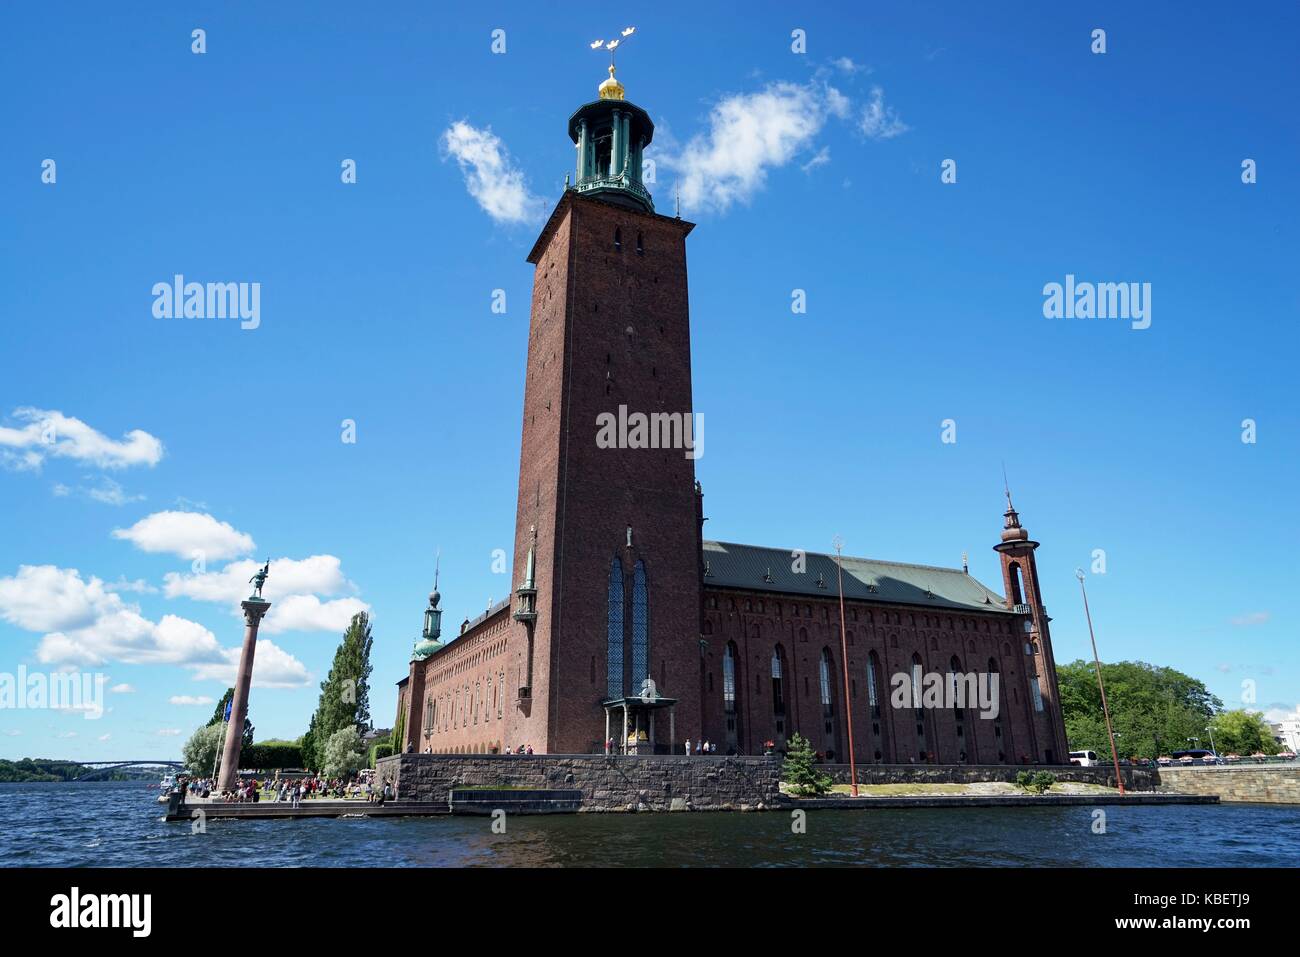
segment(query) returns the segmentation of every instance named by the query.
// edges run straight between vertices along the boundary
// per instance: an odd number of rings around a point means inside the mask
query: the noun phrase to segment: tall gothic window
[[[645,681],[649,677],[648,663],[649,657],[648,616],[648,602],[645,570],[643,562],[638,559],[634,571],[632,607],[632,692],[639,694]]]
[[[723,685],[724,709],[729,717],[733,715],[735,710],[736,675],[735,670],[735,647],[734,642],[729,642],[724,649],[723,668]]]
[[[772,654],[771,665],[773,711],[776,716],[784,715],[785,709],[783,682],[783,664],[779,644]]]
[[[611,566],[608,589],[607,668],[607,694],[610,699],[624,698],[624,655],[624,590],[623,567],[620,559],[615,558]]]
[[[825,741],[824,749],[828,759],[834,760],[835,754],[835,723],[832,690],[832,660],[829,648],[824,648],[820,658],[819,669],[820,696],[821,700]]]
[[[878,719],[881,715],[879,702],[877,680],[877,657],[873,650],[868,657],[867,677],[868,689],[868,698],[872,719]]]
[[[727,753],[735,753],[739,739],[739,716],[736,706],[737,666],[738,650],[734,642],[728,642],[724,649],[723,662],[723,682],[724,714],[726,734]]]

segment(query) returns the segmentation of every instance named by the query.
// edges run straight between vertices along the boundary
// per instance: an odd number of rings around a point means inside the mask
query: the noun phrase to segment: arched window
[[[724,649],[723,662],[723,697],[727,752],[735,753],[739,738],[739,716],[736,705],[737,669],[738,650],[734,642],[728,642]]]
[[[806,628],[799,628],[799,640],[801,643],[808,641],[808,634]]]
[[[1010,587],[1012,602],[1015,605],[1024,604],[1022,582],[1022,573],[1021,568],[1018,562],[1011,562],[1008,567],[1008,576]]]
[[[735,686],[736,682],[735,667],[736,650],[734,642],[728,642],[724,650],[723,665],[723,686],[724,708],[728,715],[733,715],[735,708]]]
[[[637,234],[636,251],[638,255],[642,255],[644,252],[644,245],[642,233],[639,230]]]
[[[928,761],[927,741],[926,737],[922,694],[920,685],[923,671],[923,665],[919,654],[913,654],[912,661],[911,677],[916,737],[919,756],[922,761]]]
[[[608,589],[607,657],[607,694],[609,699],[618,699],[624,697],[624,592],[623,568],[621,561],[616,557],[611,565]]]
[[[616,227],[614,242],[615,251],[621,251],[622,242],[621,237],[621,229]]]
[[[424,733],[429,734],[433,725],[433,717],[434,711],[432,697],[426,699],[425,705],[424,722]]]
[[[877,677],[878,662],[876,654],[873,650],[869,653],[867,667],[868,696],[872,719],[878,719],[881,715]]]
[[[639,694],[645,681],[649,676],[648,666],[649,656],[648,617],[648,600],[645,569],[642,561],[638,560],[635,567],[632,602],[632,691]]]
[[[820,699],[824,709],[831,707],[831,681],[830,670],[831,662],[829,649],[824,649],[820,661],[819,671],[820,693]]]
[[[829,648],[824,648],[820,657],[819,668],[819,686],[822,709],[824,742],[824,750],[828,760],[835,760],[836,754],[835,725],[833,694],[832,671],[833,662]]]
[[[965,700],[965,684],[962,675],[962,667],[957,655],[952,655],[949,664],[949,693],[953,695],[953,706],[954,716],[957,723],[957,737],[964,737],[962,723],[964,719],[964,709],[961,703]],[[962,693],[958,695],[959,681],[961,685]]]
[[[497,717],[500,718],[503,716],[503,703],[504,693],[498,696]],[[504,670],[498,673],[498,687],[504,690],[505,676]]]
[[[776,716],[783,716],[785,712],[784,690],[783,686],[784,670],[781,647],[779,644],[773,652],[771,660],[771,668],[773,711]]]

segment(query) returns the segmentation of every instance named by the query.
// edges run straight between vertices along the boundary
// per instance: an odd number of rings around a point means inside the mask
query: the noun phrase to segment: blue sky
[[[825,551],[837,532],[851,554],[956,567],[967,550],[973,573],[997,589],[1003,462],[1038,555],[1058,662],[1089,654],[1074,570],[1104,548],[1107,569],[1087,582],[1103,657],[1169,664],[1201,678],[1231,706],[1253,680],[1258,709],[1294,710],[1300,694],[1295,555],[1297,241],[1295,9],[1278,3],[1240,14],[1171,4],[997,5],[906,3],[801,12],[762,2],[743,9],[659,3],[626,15],[639,29],[618,55],[627,94],[656,120],[656,205],[699,223],[689,240],[695,405],[708,424],[699,470],[711,538]],[[4,8],[5,149],[0,152],[0,672],[91,669],[117,687],[101,720],[46,710],[0,711],[0,756],[172,757],[224,689],[242,627],[233,610],[254,560],[271,556],[275,627],[264,635],[252,713],[260,738],[302,733],[348,613],[367,606],[375,619],[373,718],[388,727],[439,549],[449,630],[510,590],[491,553],[511,546],[531,270],[524,258],[573,164],[564,122],[603,79],[607,61],[587,44],[629,24],[580,10],[518,3],[469,8],[311,4]],[[1151,322],[1044,318],[1043,287],[1070,274],[1082,281],[1151,283]],[[260,321],[155,319],[152,287],[180,273],[195,282],[260,282]],[[957,183],[940,182],[944,160],[957,161]],[[356,161],[357,183],[340,182],[343,160]],[[1106,30],[1106,53],[1091,53],[1093,29]],[[193,29],[206,30],[206,53],[191,52]],[[1245,158],[1256,160],[1258,182],[1241,182]],[[807,313],[791,312],[794,289],[806,291]],[[806,30],[806,53],[791,51],[793,30]],[[943,420],[955,421],[957,442],[940,441]],[[506,314],[490,310],[495,289],[506,291]],[[356,443],[341,441],[343,419],[356,422]],[[1257,442],[1243,443],[1243,419],[1256,421]]]

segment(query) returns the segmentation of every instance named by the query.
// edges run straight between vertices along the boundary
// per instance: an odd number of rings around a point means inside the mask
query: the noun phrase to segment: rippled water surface
[[[1092,807],[932,809],[892,809],[809,812],[806,834],[792,834],[790,816],[782,812],[518,816],[508,819],[506,834],[492,834],[489,818],[323,819],[209,822],[206,834],[193,834],[189,824],[163,824],[155,790],[134,782],[75,784],[0,784],[0,866],[365,866],[699,866],[868,865],[917,866],[982,865],[1007,866],[1300,866],[1300,807],[1269,805],[1106,807],[1106,834],[1094,834]]]

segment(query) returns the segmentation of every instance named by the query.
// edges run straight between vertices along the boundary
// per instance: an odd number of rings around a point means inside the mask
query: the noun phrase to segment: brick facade
[[[535,568],[535,605],[531,586],[477,620],[425,660],[415,660],[400,694],[407,703],[406,750],[483,754],[525,745],[540,753],[600,753],[605,745],[606,700],[640,694],[646,678],[674,703],[675,742],[659,724],[658,752],[706,737],[724,753],[761,754],[769,740],[779,749],[798,730],[832,761],[847,756],[848,740],[838,604],[833,595],[781,595],[779,588],[711,587],[702,552],[702,493],[695,480],[694,461],[683,448],[606,448],[597,444],[598,416],[627,413],[693,413],[686,252],[691,224],[625,203],[566,190],[528,257],[535,269],[529,329],[512,581],[522,588],[531,550]],[[983,607],[935,607],[928,589],[912,588],[908,602],[849,601],[844,608],[855,758],[865,763],[1051,763],[1065,760],[1065,744],[1045,616],[1038,598],[1032,543],[1018,532],[997,547],[1029,584],[1015,603],[997,604],[980,585]],[[999,719],[981,720],[973,711],[890,708],[891,679],[915,662],[927,673],[998,671],[1002,685]],[[724,657],[730,652],[735,694],[724,702]],[[773,655],[781,661],[781,684],[773,683]]]

